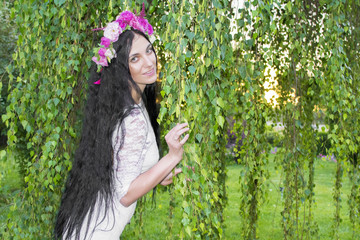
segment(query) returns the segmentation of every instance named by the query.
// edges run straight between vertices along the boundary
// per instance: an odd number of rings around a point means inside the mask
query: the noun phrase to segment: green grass
[[[19,191],[21,184],[20,178],[17,170],[16,165],[13,159],[4,159],[0,161],[0,238],[3,231],[5,227],[6,221],[10,208],[13,203],[13,198]]]
[[[319,159],[315,166],[315,193],[312,214],[314,217],[313,221],[318,225],[318,235],[312,235],[311,239],[333,239],[332,230],[335,208],[333,198],[333,191],[335,180],[335,175],[336,163],[328,161],[323,161]],[[281,224],[281,212],[283,209],[283,204],[279,188],[282,181],[281,170],[275,170],[275,163],[270,163],[268,168],[270,175],[268,182],[268,200],[261,205],[258,226],[258,239],[283,239],[283,230]],[[240,192],[239,177],[241,169],[241,165],[229,165],[228,170],[227,189],[229,201],[224,213],[225,221],[225,226],[224,231],[225,235],[225,239],[240,239],[241,235],[241,218],[239,214],[239,203],[241,194]],[[169,195],[167,192],[157,191],[157,208],[152,208],[150,202],[143,217],[144,221],[144,229],[146,239],[165,239],[166,229],[166,222],[168,218],[168,208]],[[340,239],[352,239],[352,230],[348,215],[347,197],[350,191],[350,184],[347,176],[343,176],[341,216],[342,220],[339,231]],[[180,204],[177,204],[175,215],[174,232],[177,232],[180,228]],[[130,224],[124,231],[124,239],[138,239],[131,236],[131,232],[135,231],[136,225]],[[181,199],[177,198],[177,203]]]
[[[333,197],[333,192],[335,180],[335,176],[336,162],[324,161],[318,159],[315,165],[315,193],[313,206],[312,210],[313,220],[318,226],[318,239],[333,239],[332,230],[335,208]],[[268,169],[270,173],[269,196],[268,201],[260,207],[259,228],[258,234],[259,239],[283,239],[281,220],[282,219],[281,212],[283,209],[283,203],[279,189],[284,179],[279,170],[276,170],[274,164],[270,164]],[[342,222],[339,229],[340,235],[340,239],[352,239],[352,232],[348,215],[347,197],[350,192],[350,184],[348,179],[345,175],[343,178],[342,195],[342,205],[341,214]],[[231,218],[228,225],[236,224]],[[304,214],[303,209],[299,213]],[[241,167],[235,167],[239,170]],[[236,201],[235,197],[232,201]],[[229,211],[230,204],[227,209]]]
[[[316,222],[318,227],[318,238],[312,237],[312,239],[333,239],[332,234],[333,219],[335,208],[333,198],[333,193],[336,163],[328,161],[317,160],[315,174],[315,201],[313,209],[314,222]],[[261,205],[258,226],[258,239],[283,239],[283,231],[281,225],[281,212],[283,209],[283,204],[279,188],[282,181],[281,170],[276,170],[271,158],[268,168],[270,175],[267,186],[268,192],[268,200]],[[240,239],[241,233],[241,219],[239,213],[240,190],[239,183],[239,177],[241,169],[241,165],[230,165],[228,168],[227,189],[228,197],[228,204],[224,212],[225,221],[224,234],[225,239]],[[157,202],[156,207],[151,207],[151,200],[146,203],[146,210],[143,215],[143,231],[145,235],[144,239],[165,239],[167,232],[167,226],[170,194],[166,191],[163,191],[163,187],[159,187],[156,198]],[[0,231],[3,231],[12,201],[12,197],[18,192],[21,184],[15,165],[12,160],[0,161]],[[340,226],[340,239],[352,239],[352,229],[349,220],[348,214],[347,197],[350,191],[350,184],[347,176],[343,176],[341,216],[342,220]],[[174,228],[174,232],[178,232],[181,226],[180,219],[180,197],[178,193],[176,199]],[[127,226],[123,234],[122,239],[139,239],[136,237],[132,236],[135,229],[140,227],[133,223]]]

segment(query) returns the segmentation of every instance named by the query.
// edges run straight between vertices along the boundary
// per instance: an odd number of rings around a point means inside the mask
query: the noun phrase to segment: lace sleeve
[[[144,149],[147,136],[147,123],[145,118],[140,109],[135,108],[130,113],[123,121],[120,128],[116,130],[113,135],[114,149],[114,154],[115,186],[118,199],[120,199],[126,194],[131,183],[135,178],[141,174],[141,170],[144,159]]]

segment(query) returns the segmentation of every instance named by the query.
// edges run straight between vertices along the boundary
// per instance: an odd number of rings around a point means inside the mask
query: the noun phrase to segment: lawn
[[[10,160],[0,161],[0,240],[1,238],[3,229],[5,228],[6,221],[9,210],[13,202],[12,199],[20,190],[21,183],[18,172],[16,168],[16,165],[12,159]]]
[[[332,229],[333,219],[335,209],[332,195],[334,186],[336,162],[318,159],[315,171],[315,201],[313,209],[314,220],[318,227],[318,237],[312,237],[312,239],[333,239],[331,229]],[[281,212],[283,209],[279,185],[282,180],[280,170],[275,170],[275,166],[272,162],[273,158],[271,156],[269,168],[270,176],[268,190],[268,200],[261,206],[258,227],[258,239],[283,239],[283,232],[281,224]],[[229,200],[224,213],[225,219],[225,226],[224,231],[225,235],[225,239],[240,239],[241,233],[241,219],[239,213],[239,201],[240,197],[239,182],[239,176],[241,169],[241,165],[228,165],[227,191]],[[146,206],[147,210],[144,214],[144,229],[146,239],[165,239],[166,229],[166,222],[168,218],[168,209],[169,193],[162,191],[157,191],[157,206],[153,209],[150,203]],[[350,193],[350,184],[347,176],[343,176],[341,219],[343,220],[340,226],[340,240],[352,239],[352,231],[348,215],[347,195]],[[125,230],[124,235],[124,239],[138,239],[130,236],[136,226],[130,224]],[[180,203],[178,205],[175,217],[179,223],[174,225],[175,231],[180,228]]]
[[[315,175],[315,205],[313,210],[314,220],[318,226],[318,237],[312,239],[333,239],[331,235],[331,230],[333,222],[334,209],[334,204],[332,195],[335,178],[334,176],[336,164],[335,162],[319,159],[316,164]],[[271,159],[269,167],[270,177],[268,184],[268,201],[261,205],[260,214],[258,224],[258,235],[259,239],[282,239],[281,214],[282,208],[281,193],[279,190],[279,185],[282,180],[280,171],[275,169]],[[239,239],[241,234],[241,219],[239,213],[239,201],[240,197],[239,188],[239,174],[241,170],[241,165],[228,165],[227,189],[229,201],[224,213],[225,219],[225,228],[224,226],[225,239]],[[163,187],[159,187],[156,198],[157,202],[156,207],[152,206],[150,201],[145,205],[146,210],[143,216],[143,231],[147,239],[165,239],[166,233],[166,222],[168,219],[169,200],[170,196],[168,192],[164,191]],[[0,220],[1,226],[0,231],[3,231],[5,225],[8,212],[12,202],[11,198],[19,191],[20,183],[15,164],[11,160],[0,162]],[[352,231],[348,215],[347,196],[350,190],[350,184],[347,175],[343,177],[341,218],[340,235],[341,239],[352,239]],[[133,236],[133,232],[137,226],[130,224],[125,229],[122,239],[139,239]],[[175,213],[174,232],[178,231],[180,227],[180,204],[176,204]],[[175,202],[181,201],[177,196]]]
[[[333,222],[333,218],[335,209],[332,195],[335,178],[335,173],[336,163],[329,161],[323,161],[319,159],[316,164],[315,175],[315,205],[313,209],[314,220],[317,224],[319,228],[318,239],[333,239],[331,232]],[[279,185],[282,180],[281,173],[274,168],[274,164],[270,164],[269,169],[270,175],[268,201],[261,206],[258,225],[259,229],[258,234],[259,239],[283,239],[281,220],[281,212],[283,209],[281,194]],[[225,211],[226,220],[225,221],[226,226],[225,235],[226,239],[237,239],[240,234],[240,222],[238,198],[240,198],[238,178],[241,167],[237,165],[233,165],[228,167],[228,175],[229,177],[227,182],[229,198],[229,204]],[[342,207],[341,212],[342,221],[340,229],[340,239],[352,239],[352,233],[348,215],[347,196],[350,192],[350,186],[348,178],[344,176],[343,181]]]

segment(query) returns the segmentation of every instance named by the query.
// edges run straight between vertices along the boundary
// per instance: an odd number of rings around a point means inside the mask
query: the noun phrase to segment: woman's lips
[[[155,74],[155,70],[153,67],[153,69],[143,74],[143,75],[150,76],[151,76]]]

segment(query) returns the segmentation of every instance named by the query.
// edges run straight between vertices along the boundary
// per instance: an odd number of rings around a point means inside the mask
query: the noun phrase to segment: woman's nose
[[[151,66],[155,63],[153,63],[153,59],[154,57],[150,55],[151,56],[146,56],[145,59],[145,65],[147,66]]]

